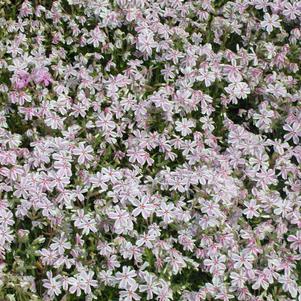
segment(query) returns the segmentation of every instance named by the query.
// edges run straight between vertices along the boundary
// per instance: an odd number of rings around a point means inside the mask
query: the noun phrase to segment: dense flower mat
[[[0,6],[0,281],[0,299],[12,301],[49,300],[98,300],[102,301],[175,300],[194,301],[207,300],[278,301],[301,300],[301,78],[301,1],[290,0],[98,0],[22,1],[2,0]]]

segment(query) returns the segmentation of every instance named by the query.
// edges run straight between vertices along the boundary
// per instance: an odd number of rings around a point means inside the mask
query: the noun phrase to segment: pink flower
[[[245,203],[245,205],[247,208],[243,210],[243,212],[249,220],[250,219],[254,217],[254,216],[257,217],[259,216],[259,214],[257,210],[258,209],[260,208],[259,204],[258,206],[255,199],[251,199],[248,203]]]
[[[175,122],[176,126],[175,130],[182,133],[181,134],[182,136],[186,136],[193,132],[192,131],[191,128],[195,127],[195,123],[191,120],[189,120],[185,118],[184,117],[181,121],[177,121]]]
[[[134,279],[137,275],[136,272],[129,267],[127,266],[123,266],[122,268],[122,272],[117,272],[116,275],[116,279],[118,282],[118,286],[119,288],[123,288],[125,289],[129,287],[135,287],[136,285],[136,280]]]
[[[241,288],[241,289],[245,287],[245,283],[247,280],[247,278],[244,272],[240,271],[239,273],[233,272],[230,273],[231,283],[232,286],[236,287]]]
[[[151,56],[152,52],[152,49],[156,47],[157,45],[158,44],[154,41],[153,34],[150,30],[144,30],[138,35],[137,46],[138,50],[144,53],[148,56]]]
[[[290,243],[291,241],[290,247],[294,250],[298,250],[300,254],[301,252],[301,231],[297,231],[296,234],[297,235],[289,235],[287,239]]]
[[[225,65],[223,68],[223,72],[224,70],[225,74],[230,82],[241,82],[243,78],[242,77],[240,70],[240,68],[236,66],[236,62],[234,65]]]
[[[46,87],[52,82],[52,78],[47,68],[43,67],[36,69],[33,72],[32,77],[35,83],[38,84],[42,84],[46,86]]]
[[[108,217],[114,220],[115,220],[114,225],[115,232],[118,234],[125,233],[133,229],[133,223],[131,218],[129,214],[126,210],[122,209],[117,205],[114,209],[108,213]]]
[[[237,82],[233,84],[234,86],[233,85],[234,91],[233,89],[234,94],[237,98],[241,98],[243,99],[247,98],[247,95],[250,94],[250,89],[246,83],[242,82]]]
[[[145,271],[144,273],[143,271],[143,277],[146,283],[139,286],[139,291],[142,292],[146,292],[147,294],[147,300],[152,300],[154,296],[154,293],[156,293],[158,288],[158,284],[156,281],[156,277],[150,273]]]
[[[61,294],[61,289],[62,285],[60,281],[61,277],[61,276],[58,275],[54,277],[52,276],[52,272],[47,272],[47,278],[49,279],[44,279],[43,282],[43,287],[47,288],[47,294],[51,297],[57,296]]]
[[[93,271],[82,271],[79,276],[81,281],[81,286],[86,294],[91,294],[91,287],[97,287],[98,282],[97,281],[93,279],[94,273]]]
[[[120,291],[120,300],[125,301],[140,300],[141,298],[136,292],[138,288],[138,284],[136,283],[130,286],[124,291]]]
[[[99,44],[103,44],[105,41],[105,33],[104,35],[103,30],[102,32],[98,26],[95,29],[90,32],[90,36],[92,36],[86,41],[90,44],[93,44],[94,47],[99,47]]]
[[[26,87],[28,84],[30,80],[30,75],[27,71],[21,70],[19,70],[16,74],[15,81],[15,85],[16,89],[20,90]]]
[[[294,3],[285,2],[285,9],[283,11],[283,15],[290,19],[290,20],[294,20],[299,16],[301,15],[300,8],[300,4],[298,9],[298,3],[292,2]]]
[[[290,274],[285,274],[287,275],[281,275],[278,280],[279,282],[283,284],[283,288],[285,292],[289,292],[292,298],[296,298],[298,293],[298,287],[295,281],[290,278]]]
[[[217,270],[222,271],[226,269],[226,267],[224,263],[226,262],[226,258],[225,255],[220,255],[222,256],[213,256],[209,259],[205,259],[204,261],[204,265],[209,267],[210,274],[211,273],[215,273]]]
[[[252,262],[254,259],[254,257],[252,255],[245,252],[244,251],[241,255],[235,254],[233,254],[231,258],[233,259],[235,263],[234,264],[234,268],[239,269],[243,267],[244,267],[249,270],[252,269]]]
[[[292,125],[286,124],[283,126],[283,129],[289,133],[284,136],[285,140],[288,141],[292,139],[295,144],[298,144],[299,142],[299,137],[301,137],[301,123],[295,122]]]
[[[265,13],[264,17],[264,21],[261,22],[261,26],[269,33],[271,33],[272,32],[274,27],[276,28],[280,28],[281,26],[279,20],[279,16],[274,14],[271,15],[267,13]]]
[[[89,145],[87,146],[86,147],[84,142],[81,142],[78,147],[74,148],[73,153],[74,154],[78,156],[78,162],[81,164],[85,164],[92,160],[93,160],[93,155],[90,154],[93,153],[93,148]]]
[[[131,201],[134,206],[137,207],[133,210],[132,214],[135,216],[137,216],[141,214],[144,219],[147,219],[152,213],[154,211],[154,207],[149,202],[149,198],[148,196],[144,196],[140,199],[142,200],[133,200]]]
[[[78,298],[81,294],[81,292],[84,288],[83,287],[82,279],[81,279],[79,274],[74,277],[69,277],[68,280],[68,284],[70,285],[69,289],[70,293],[74,294],[76,291],[76,295]]]
[[[163,221],[166,223],[170,223],[174,217],[174,204],[172,203],[168,203],[162,202],[158,211],[156,211],[156,215],[160,217],[163,217]]]
[[[68,243],[66,236],[65,238],[63,234],[61,234],[61,236],[53,239],[53,243],[50,245],[50,249],[52,250],[56,250],[61,254],[63,254],[65,250],[71,249],[71,245],[69,241]]]

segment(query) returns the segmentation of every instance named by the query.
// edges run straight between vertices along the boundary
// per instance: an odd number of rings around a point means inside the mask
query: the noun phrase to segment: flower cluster
[[[147,300],[168,301],[235,300],[244,301],[301,300],[301,0],[97,0],[15,1],[6,0],[0,14],[0,300],[109,300],[132,301]]]

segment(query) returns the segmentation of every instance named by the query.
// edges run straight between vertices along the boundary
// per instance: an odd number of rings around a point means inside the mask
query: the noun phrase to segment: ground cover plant
[[[301,84],[301,1],[290,0],[95,0],[23,1],[1,0],[0,5],[0,300],[19,301],[37,300],[164,301],[239,300],[246,301],[301,300]]]

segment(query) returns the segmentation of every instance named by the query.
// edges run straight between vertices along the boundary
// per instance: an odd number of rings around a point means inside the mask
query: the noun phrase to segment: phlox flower
[[[127,266],[123,266],[122,271],[123,272],[117,272],[116,275],[116,279],[118,282],[118,287],[121,288],[125,289],[129,287],[131,288],[132,287],[137,289],[137,284],[135,278],[137,274],[136,273],[136,272],[129,267]]]
[[[281,27],[279,19],[279,16],[274,14],[271,15],[267,13],[265,13],[264,17],[264,21],[261,22],[261,26],[269,33],[271,33],[272,32],[274,28],[279,28]]]
[[[114,225],[114,230],[115,230],[117,234],[121,234],[121,233],[129,231],[133,229],[133,223],[129,213],[126,210],[122,209],[117,205],[118,206],[115,206],[114,210],[109,212],[108,215],[109,218],[115,220]]]
[[[297,231],[296,235],[289,235],[287,239],[287,240],[292,243],[290,245],[293,250],[298,250],[300,254],[301,252],[301,231]]]
[[[51,297],[57,296],[60,295],[62,285],[60,281],[61,277],[60,275],[53,277],[52,272],[47,272],[47,279],[43,279],[43,288],[44,286],[47,290],[47,294]]]
[[[260,207],[260,205],[257,205],[256,201],[254,198],[247,203],[245,203],[245,205],[247,208],[243,210],[243,212],[249,220],[250,219],[254,217],[258,217],[260,215],[258,211],[257,211]]]
[[[156,214],[158,217],[162,217],[164,222],[166,223],[170,223],[174,217],[174,204],[172,203],[168,203],[162,202],[160,206],[160,209],[156,211]]]
[[[26,0],[19,5],[12,1],[1,9],[0,106],[0,298],[38,300],[87,300],[118,299],[122,301],[155,300],[159,301],[180,300],[186,301],[217,300],[262,301],[301,299],[298,276],[301,257],[301,172],[301,134],[300,79],[301,1],[277,0],[226,1],[98,0],[41,1],[35,5]]]
[[[183,136],[186,136],[193,132],[192,131],[191,128],[193,128],[195,125],[193,121],[192,120],[188,120],[185,118],[184,117],[181,121],[177,121],[175,122],[176,126],[176,131],[181,132],[182,137]]]
[[[137,41],[137,47],[141,52],[147,54],[145,55],[150,56],[152,53],[153,47],[154,49],[157,45],[158,44],[154,41],[154,37],[152,32],[148,30],[143,30],[143,31],[139,33]]]
[[[32,76],[35,83],[38,84],[42,84],[46,86],[48,86],[53,80],[47,68],[45,67],[41,67],[43,68],[39,68],[35,69]]]
[[[144,219],[146,219],[151,215],[154,210],[154,209],[153,205],[149,203],[149,198],[148,196],[144,196],[140,199],[142,200],[132,200],[131,203],[136,207],[133,211],[132,214],[135,216],[142,215]]]
[[[78,162],[81,164],[85,164],[92,160],[93,160],[93,155],[90,154],[93,153],[93,150],[91,146],[90,145],[86,146],[85,147],[84,143],[80,143],[78,147],[76,148],[74,148],[73,153],[78,156]]]
[[[120,291],[119,300],[126,301],[140,300],[141,298],[136,292],[138,288],[138,284],[136,283],[130,286],[125,290],[124,291]]]
[[[289,133],[284,136],[285,140],[288,141],[292,139],[295,144],[298,144],[299,142],[299,137],[301,137],[301,123],[295,122],[292,125],[286,124],[283,126],[283,129]]]

